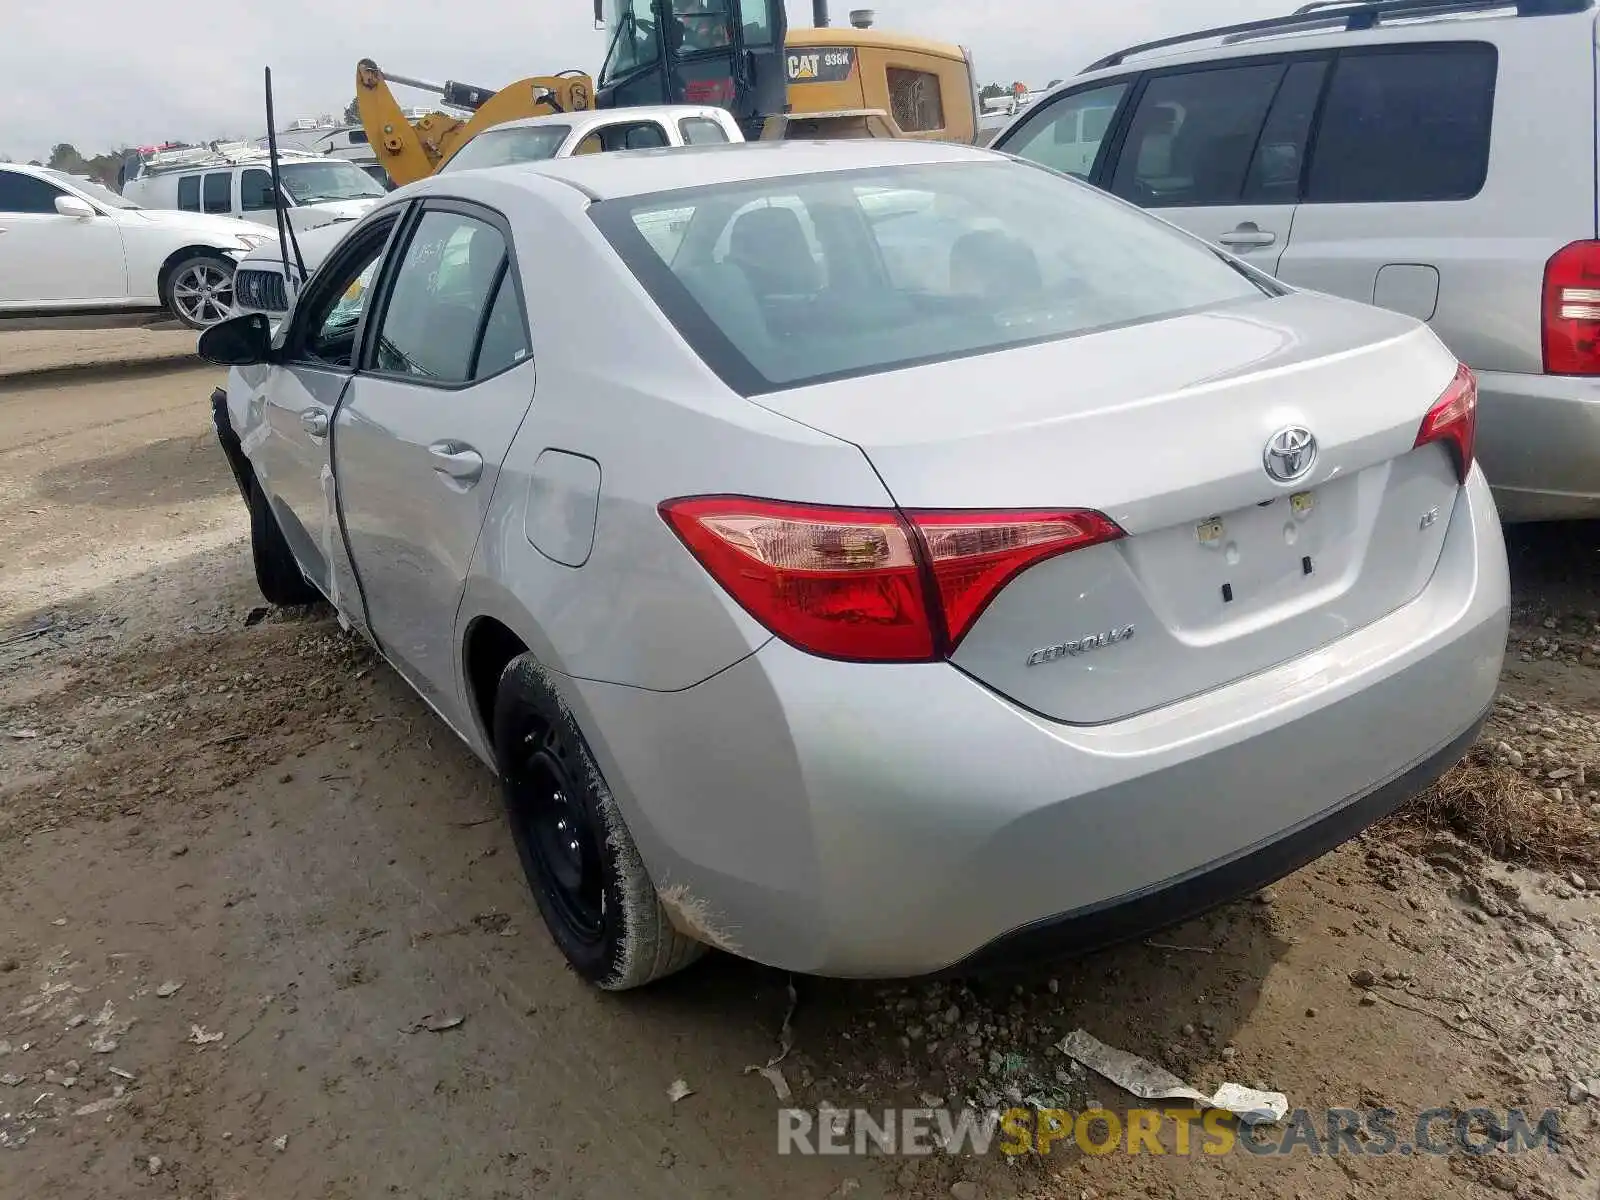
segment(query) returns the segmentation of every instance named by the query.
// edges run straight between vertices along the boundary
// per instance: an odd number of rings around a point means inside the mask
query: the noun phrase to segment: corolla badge
[[[1087,635],[1079,639],[1067,641],[1035,650],[1028,657],[1026,665],[1031,667],[1048,663],[1119,644],[1128,640],[1134,635],[1135,629],[1133,625],[1112,628],[1104,632]]]
[[[1316,438],[1309,430],[1298,426],[1289,426],[1275,433],[1267,442],[1263,455],[1264,467],[1270,478],[1281,483],[1292,483],[1302,478],[1310,472],[1316,461],[1318,449]]]

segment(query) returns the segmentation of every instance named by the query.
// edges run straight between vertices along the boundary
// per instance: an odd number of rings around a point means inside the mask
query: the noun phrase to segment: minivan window
[[[731,387],[747,395],[1046,341],[1279,293],[1275,286],[1159,220],[1109,200],[1088,186],[1024,163],[1001,161],[927,164],[723,184],[600,202],[589,209],[592,218],[685,340]],[[693,211],[669,265],[651,234],[667,213],[678,213]]]
[[[540,125],[524,127],[505,127],[487,130],[474,136],[464,145],[440,168],[440,172],[484,168],[552,159],[570,133],[569,125]]]
[[[1070,94],[1054,101],[1030,117],[996,148],[1064,173],[1087,179],[1092,172],[1100,147],[1127,86],[1124,82]]]
[[[206,213],[217,214],[226,214],[232,211],[232,176],[231,172],[207,173],[203,178],[203,208]]]
[[[1349,203],[1440,201],[1472,198],[1481,189],[1487,173],[1497,64],[1495,48],[1487,44],[1460,43],[1380,52],[1346,52],[1340,55],[1328,92],[1310,166],[1306,200],[1311,203]]]
[[[1151,78],[1140,100],[1118,158],[1111,189],[1117,195],[1146,207],[1238,204],[1263,124],[1285,70],[1283,62],[1162,74]]]

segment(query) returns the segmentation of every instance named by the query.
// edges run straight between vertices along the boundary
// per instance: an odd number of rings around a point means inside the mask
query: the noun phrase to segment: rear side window
[[[691,145],[726,143],[730,140],[721,125],[714,120],[703,117],[686,117],[679,120],[679,129],[685,143]]]
[[[1259,139],[1244,186],[1244,200],[1255,203],[1295,203],[1298,198],[1308,138],[1328,66],[1327,59],[1297,60],[1288,68]]]
[[[180,177],[178,181],[177,194],[177,204],[179,209],[187,211],[200,212],[200,179],[198,175]]]
[[[1495,49],[1486,43],[1411,48],[1398,52],[1347,52],[1340,55],[1327,96],[1311,162],[1306,199],[1309,203],[1419,202],[1469,199],[1481,189],[1487,173],[1497,65]]]
[[[375,359],[379,370],[421,380],[452,385],[468,382],[486,311],[501,282],[507,259],[505,238],[493,225],[455,211],[425,211],[405,248],[381,321]]]
[[[203,191],[203,208],[206,213],[219,214],[228,214],[231,210],[232,173],[222,172],[220,173],[209,173],[204,176]]]
[[[1229,205],[1238,203],[1260,134],[1287,66],[1280,62],[1159,75],[1151,79],[1141,97],[1118,160],[1111,191],[1144,207]]]

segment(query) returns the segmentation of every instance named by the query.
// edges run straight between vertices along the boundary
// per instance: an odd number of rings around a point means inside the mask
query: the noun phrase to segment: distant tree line
[[[69,142],[54,145],[46,161],[31,160],[29,165],[44,166],[76,175],[85,176],[113,190],[117,189],[118,171],[125,152],[121,149],[87,157],[82,154]],[[14,161],[8,157],[0,154],[0,161]]]

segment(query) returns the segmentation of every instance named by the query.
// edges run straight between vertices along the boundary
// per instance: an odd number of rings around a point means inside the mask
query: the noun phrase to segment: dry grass
[[[1504,862],[1552,870],[1600,870],[1600,824],[1588,817],[1582,804],[1559,801],[1509,766],[1496,762],[1485,748],[1474,748],[1465,760],[1426,792],[1418,796],[1390,818],[1390,825],[1435,830],[1446,829]]]

